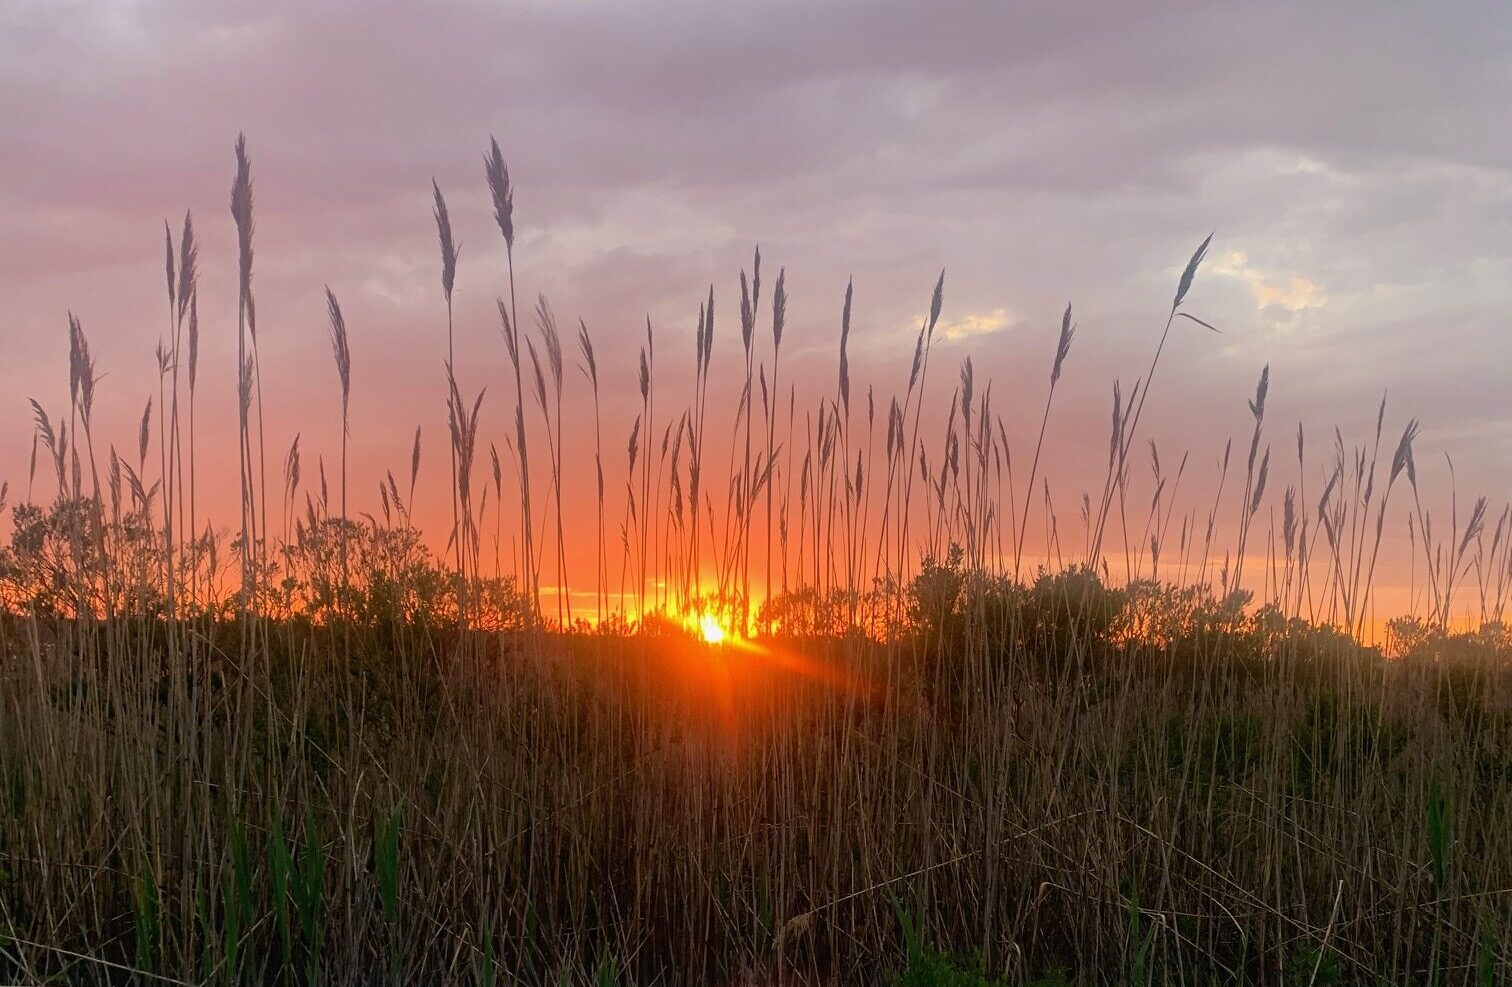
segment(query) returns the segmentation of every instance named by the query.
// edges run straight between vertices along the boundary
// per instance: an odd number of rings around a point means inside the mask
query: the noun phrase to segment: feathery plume
[[[152,398],[148,397],[140,422],[139,431],[139,465],[144,465],[148,448],[150,436],[150,425],[152,409]]]
[[[166,285],[171,311],[175,308],[177,303],[175,261],[174,246],[170,227],[168,222],[165,218],[164,223],[166,266]]]
[[[341,387],[343,412],[345,418],[349,401],[350,385],[350,357],[347,328],[337,299],[330,287],[326,286],[326,295],[328,304],[329,330],[334,357]]]
[[[578,337],[579,346],[585,362],[584,369],[592,386],[596,389],[598,385],[596,358],[591,338],[587,329],[585,321],[580,318],[580,329]]]
[[[189,345],[188,362],[188,383],[191,393],[195,388],[197,370],[199,343],[199,326],[197,312],[197,286],[191,292],[189,311],[189,322],[188,341]]]
[[[411,476],[410,487],[413,492],[418,476],[421,459],[421,426],[417,423],[413,442],[411,462]]]
[[[503,158],[496,139],[490,138],[490,150],[485,156],[485,173],[491,194],[495,218],[508,248],[511,252],[514,240],[513,209],[513,191],[507,166]]]
[[[198,247],[192,219],[192,213],[186,210],[180,242],[180,251],[177,296],[178,317],[181,322],[189,305],[196,292],[198,274],[197,269]]]
[[[932,340],[932,335],[941,313],[943,304],[943,283],[946,272],[942,269],[932,294],[928,324],[928,335]]]
[[[239,253],[240,290],[244,298],[250,296],[253,257],[254,222],[253,217],[253,182],[250,175],[250,163],[244,135],[238,135],[235,147],[237,170],[231,194],[231,211],[237,228]],[[249,310],[249,326],[251,322],[251,314]]]
[[[1248,402],[1252,415],[1258,423],[1263,420],[1266,400],[1268,392],[1269,364],[1265,364],[1257,386],[1255,398]]]
[[[446,203],[438,184],[433,177],[433,192],[434,198],[433,213],[437,226],[442,262],[441,282],[446,300],[450,303],[452,298],[459,248],[454,239]]]
[[[848,338],[850,333],[853,290],[853,280],[848,280],[842,311],[842,327],[840,341],[839,370],[839,388],[843,405],[848,417],[849,411],[850,381],[848,355]],[[782,299],[782,276],[780,273],[778,282],[777,299]],[[774,301],[774,311],[781,306],[781,301]]]
[[[1412,453],[1412,446],[1419,430],[1419,424],[1417,419],[1412,419],[1406,426],[1394,454],[1390,474],[1390,482],[1394,484],[1400,473],[1411,463]]]
[[[1173,302],[1172,311],[1179,308],[1190,288],[1198,268],[1204,258],[1214,234],[1210,232],[1194,253],[1182,273]]]
[[[1056,386],[1061,375],[1063,364],[1068,354],[1075,331],[1075,327],[1072,322],[1072,305],[1068,302],[1063,318],[1050,380],[1052,389]]]

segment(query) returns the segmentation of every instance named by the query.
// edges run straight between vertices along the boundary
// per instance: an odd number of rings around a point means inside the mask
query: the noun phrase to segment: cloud
[[[942,320],[939,327],[940,332],[947,340],[958,341],[993,334],[1008,328],[1014,324],[1006,309],[1000,307],[984,313],[967,314],[952,320]],[[921,316],[916,320],[922,322],[925,317]]]
[[[1329,299],[1324,287],[1309,277],[1267,269],[1251,264],[1246,253],[1240,250],[1230,250],[1217,257],[1212,266],[1213,273],[1239,279],[1246,284],[1258,309],[1274,322],[1287,322],[1298,312],[1324,307]]]

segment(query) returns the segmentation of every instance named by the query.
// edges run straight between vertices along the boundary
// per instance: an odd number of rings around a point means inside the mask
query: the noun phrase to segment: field
[[[496,143],[484,168],[509,267],[498,318],[512,367],[502,456],[454,376],[451,305],[459,258],[442,189],[433,189],[440,254],[435,360],[448,368],[449,464],[451,531],[427,538],[413,517],[421,441],[375,503],[349,506],[346,441],[331,480],[304,477],[298,440],[281,455],[265,441],[255,304],[251,162],[239,141],[231,204],[239,241],[239,515],[219,529],[195,496],[199,326],[194,226],[167,235],[169,334],[135,449],[95,448],[96,368],[82,324],[69,319],[71,406],[61,415],[34,404],[38,454],[0,563],[0,979],[40,983],[1014,984],[1503,984],[1512,969],[1512,637],[1501,621],[1512,586],[1512,514],[1491,520],[1485,498],[1436,525],[1419,492],[1414,422],[1382,453],[1383,408],[1372,442],[1310,461],[1298,432],[1295,485],[1274,496],[1262,373],[1230,486],[1201,508],[1176,507],[1179,476],[1155,460],[1148,490],[1141,419],[1172,330],[1208,331],[1184,305],[1209,244],[1192,254],[1152,335],[1154,358],[1128,390],[1115,386],[1105,482],[1084,499],[1080,525],[1058,522],[1040,483],[1055,395],[1076,331],[1069,307],[1054,340],[1043,413],[1015,445],[968,359],[943,392],[929,358],[945,290],[937,283],[908,374],[886,406],[849,380],[850,291],[841,316],[836,386],[800,418],[783,394],[784,283],[754,261],[739,279],[738,329],[716,337],[712,289],[698,319],[693,392],[660,394],[651,328],[639,360],[640,415],[624,437],[598,428],[590,451],[563,442],[563,400],[599,402],[600,371],[587,327],[576,338],[585,385],[568,373],[557,319],[543,298],[523,326],[514,299],[514,188]],[[1373,631],[1376,564],[1399,515],[1410,516],[1422,607]],[[588,569],[569,551],[563,489],[586,483],[598,493]],[[337,295],[327,292],[334,408],[347,418],[352,346]],[[735,400],[710,380],[715,343],[742,367]],[[550,590],[572,580],[595,589],[588,614]],[[950,409],[941,433],[926,438],[930,402]]]

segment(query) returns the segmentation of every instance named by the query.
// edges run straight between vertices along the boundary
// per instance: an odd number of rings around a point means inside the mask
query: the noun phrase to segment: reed
[[[254,467],[249,414],[252,404],[252,383],[255,372],[255,303],[252,290],[253,246],[253,190],[245,138],[239,134],[235,147],[237,167],[231,193],[231,210],[237,231],[238,249],[238,412],[241,482],[241,512],[242,600],[244,610],[254,610],[257,581],[256,552],[257,498],[253,480]],[[253,348],[249,350],[249,334],[253,341]]]
[[[1063,316],[1054,359],[1052,366],[1046,400],[1027,483],[1026,492],[1032,492],[1037,473],[1055,390],[1061,375],[1075,331],[1075,326],[1072,322],[1072,306],[1068,303]],[[1027,533],[1028,518],[1031,496],[1026,494],[1022,516],[1014,537],[1014,575],[1017,579],[1021,571],[1024,538]]]
[[[441,262],[440,279],[447,312],[447,354],[444,368],[448,374],[456,364],[454,326],[453,293],[459,249],[453,235],[448,208],[438,183],[433,179],[433,217],[436,223]],[[460,536],[460,507],[457,496],[457,465],[454,447],[451,451],[451,490],[452,518],[451,537],[455,553],[457,577],[462,578],[463,562],[461,557],[462,543]],[[415,447],[418,451],[418,433]]]
[[[583,360],[580,369],[591,385],[594,411],[594,450],[596,513],[595,589],[596,619],[601,623],[607,614],[609,582],[605,538],[605,481],[603,463],[601,413],[597,362],[591,337],[585,322],[580,319],[578,341]]]
[[[547,359],[547,374],[543,374],[540,360],[533,340],[526,339],[534,373],[537,402],[545,424],[551,468],[550,484],[555,504],[556,523],[558,623],[565,627],[571,620],[570,592],[566,561],[566,547],[562,507],[562,468],[564,453],[562,441],[562,424],[563,361],[559,331],[545,296],[539,296],[536,309],[536,321]],[[547,375],[551,382],[551,393],[554,398],[554,415],[546,384]]]
[[[350,351],[346,324],[336,296],[328,286],[325,290],[328,310],[329,332],[341,396],[341,454],[340,458],[341,586],[340,611],[350,617],[348,597],[350,582],[348,560],[348,539],[347,526],[348,516],[347,499],[349,420],[349,406],[351,375]]]
[[[529,586],[537,611],[540,606],[531,503],[531,486],[524,406],[524,392],[516,306],[513,255],[514,234],[513,215],[513,191],[508,170],[496,140],[491,139],[489,151],[485,156],[485,174],[490,190],[495,219],[505,243],[509,286],[509,302],[507,308],[502,298],[496,300],[503,336],[514,373],[516,402],[515,427],[515,441],[519,464],[519,482],[522,537],[521,571]]]

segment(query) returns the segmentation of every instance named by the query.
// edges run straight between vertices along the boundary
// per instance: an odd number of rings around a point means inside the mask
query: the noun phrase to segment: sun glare
[[[706,614],[701,617],[699,627],[703,639],[710,644],[720,644],[725,640],[726,632],[723,626],[711,615]]]

